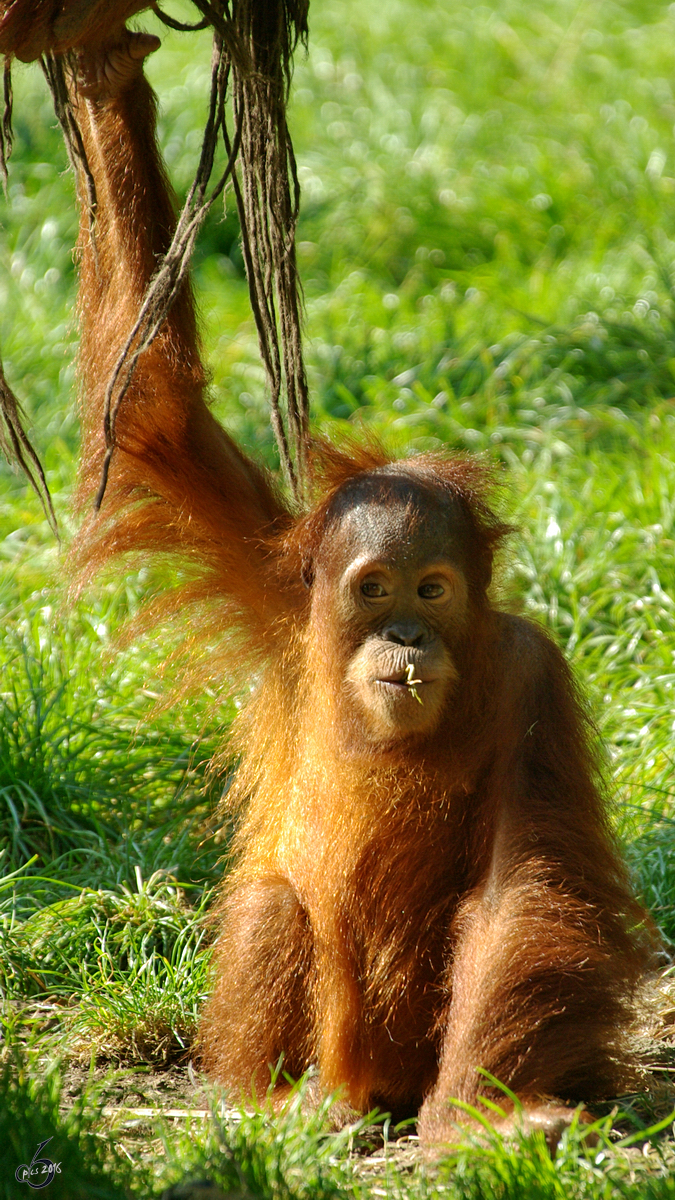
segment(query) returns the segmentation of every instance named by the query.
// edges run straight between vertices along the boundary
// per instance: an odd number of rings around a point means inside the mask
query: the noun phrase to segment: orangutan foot
[[[503,1115],[485,1111],[485,1116],[494,1131],[505,1139],[510,1140],[519,1135],[527,1135],[541,1130],[551,1155],[553,1156],[563,1135],[575,1119],[582,1128],[593,1123],[593,1117],[584,1110],[553,1103],[525,1104],[521,1107],[503,1111]],[[481,1123],[450,1104],[422,1110],[418,1126],[419,1139],[429,1147],[459,1143],[468,1135],[485,1136],[487,1131]],[[597,1143],[597,1134],[590,1130],[586,1137],[587,1143],[593,1145]]]

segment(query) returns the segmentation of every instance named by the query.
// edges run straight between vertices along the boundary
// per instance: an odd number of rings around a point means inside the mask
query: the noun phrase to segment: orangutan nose
[[[424,641],[425,631],[422,625],[416,621],[405,621],[399,620],[388,625],[383,631],[384,640],[403,646],[420,647]]]

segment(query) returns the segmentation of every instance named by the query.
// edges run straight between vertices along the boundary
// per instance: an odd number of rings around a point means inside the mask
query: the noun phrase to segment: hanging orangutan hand
[[[78,51],[76,79],[78,93],[90,100],[99,101],[113,98],[121,94],[141,72],[144,58],[158,49],[161,43],[159,38],[150,34],[130,31],[124,28],[103,44],[89,44]]]
[[[62,53],[78,45],[100,43],[116,33],[128,18],[153,5],[146,0],[12,0],[0,0],[0,53],[13,56],[24,62],[34,61],[47,51]]]

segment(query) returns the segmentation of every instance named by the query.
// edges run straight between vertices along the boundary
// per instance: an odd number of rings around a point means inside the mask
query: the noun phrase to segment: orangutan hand
[[[120,95],[142,72],[142,65],[145,57],[157,50],[161,44],[159,38],[150,34],[130,31],[123,27],[116,37],[102,44],[82,47],[77,54],[76,85],[78,94],[94,101],[103,101]]]
[[[153,5],[147,0],[0,0],[0,54],[14,56],[24,62],[34,61],[46,52],[62,53],[82,45],[100,44],[119,30],[128,18]]]

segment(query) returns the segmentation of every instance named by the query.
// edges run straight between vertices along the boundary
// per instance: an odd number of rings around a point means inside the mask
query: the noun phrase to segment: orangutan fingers
[[[101,101],[114,98],[122,94],[141,73],[144,59],[158,49],[161,43],[157,36],[141,32],[132,32],[125,29],[114,44],[95,49],[88,47],[79,52],[76,83],[78,93],[88,100]]]

